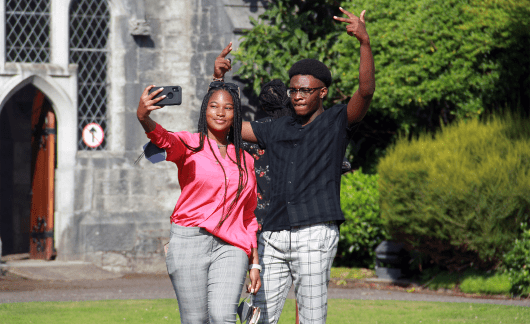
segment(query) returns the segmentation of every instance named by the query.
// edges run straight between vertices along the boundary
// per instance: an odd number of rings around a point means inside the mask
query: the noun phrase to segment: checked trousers
[[[182,324],[217,324],[236,323],[236,313],[248,266],[248,256],[244,251],[223,241],[199,227],[183,227],[172,223],[169,244],[166,259],[167,269],[177,297]]]
[[[291,230],[277,231],[263,231],[259,237],[258,244],[258,250],[260,258],[260,263],[263,268],[261,273],[262,287],[258,292],[254,303],[262,309],[260,323],[274,324],[278,322],[288,293],[294,282],[296,299],[298,303],[300,322],[304,324],[315,323],[325,323],[327,315],[327,291],[330,278],[331,265],[336,254],[339,237],[338,226],[334,223],[322,223],[292,228]]]

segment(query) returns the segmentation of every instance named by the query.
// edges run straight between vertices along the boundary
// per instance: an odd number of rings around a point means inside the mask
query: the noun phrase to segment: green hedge
[[[343,266],[374,267],[375,261],[375,249],[379,243],[387,238],[386,232],[382,225],[379,206],[378,175],[373,175],[363,174],[361,170],[343,175],[341,183],[341,207],[346,220],[340,227],[340,237],[337,255],[335,259],[335,264]]]
[[[496,267],[502,259],[503,252],[510,248],[519,234],[519,223],[528,221],[530,209],[530,124],[528,120],[507,116],[489,118],[484,122],[476,120],[463,120],[446,127],[434,136],[426,134],[411,140],[399,139],[396,144],[379,163],[378,170],[380,176],[381,212],[386,227],[395,239],[399,240],[427,255],[436,263],[451,270],[459,271],[470,267],[486,269]]]
[[[421,276],[421,285],[427,287],[432,290],[445,289],[457,289],[464,293],[475,294],[496,294],[509,295],[512,288],[512,284],[509,275],[503,272],[487,271],[479,271],[472,269],[467,270],[462,273],[442,271],[435,267],[424,271]]]
[[[460,291],[464,293],[468,293],[491,294],[508,295],[512,287],[511,281],[508,275],[504,273],[495,273],[491,274],[472,274],[464,275],[462,280],[459,286]]]

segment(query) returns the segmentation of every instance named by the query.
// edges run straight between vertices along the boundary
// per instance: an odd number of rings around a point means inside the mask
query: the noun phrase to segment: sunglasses
[[[214,81],[210,83],[208,90],[209,91],[212,89],[220,88],[225,89],[234,90],[232,91],[237,91],[238,95],[239,98],[240,96],[240,90],[238,86],[236,84],[232,83],[226,83],[222,81]]]

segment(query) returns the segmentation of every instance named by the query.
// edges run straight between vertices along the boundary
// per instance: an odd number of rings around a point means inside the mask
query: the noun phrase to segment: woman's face
[[[206,119],[209,133],[219,134],[222,133],[228,134],[229,130],[233,123],[234,111],[234,106],[233,101],[231,95],[227,91],[223,90],[217,90],[210,98],[206,110]]]

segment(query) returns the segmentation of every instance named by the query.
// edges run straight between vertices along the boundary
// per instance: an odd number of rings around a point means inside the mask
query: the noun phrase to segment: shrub
[[[427,255],[437,264],[453,271],[461,271],[469,267],[491,269],[497,266],[506,250],[518,236],[517,225],[527,219],[530,209],[530,121],[508,115],[504,117],[492,117],[483,122],[476,120],[461,121],[446,127],[433,136],[425,134],[411,140],[401,138],[380,162],[377,168],[380,176],[381,211],[385,226],[395,239]]]
[[[480,274],[472,273],[468,275],[464,275],[459,287],[462,292],[467,293],[494,294],[509,294],[510,290],[512,286],[510,279],[508,275],[504,273],[495,273],[491,275],[485,274]]]
[[[460,277],[458,273],[452,272],[442,271],[437,267],[426,269],[426,270],[422,272],[421,279],[422,284],[432,290],[445,289],[454,289],[458,285]]]
[[[522,234],[520,238],[516,239],[511,250],[506,253],[504,257],[504,266],[512,284],[511,292],[516,295],[526,295],[530,294],[530,230],[527,224],[523,223],[521,224]]]
[[[495,294],[509,294],[512,285],[509,277],[506,273],[500,272],[488,272],[472,270],[468,270],[460,274],[455,272],[441,271],[435,267],[425,271],[422,276],[422,284],[432,290],[445,289],[453,289],[457,287],[464,293]]]
[[[379,243],[387,238],[386,232],[382,225],[380,214],[378,184],[377,186],[378,175],[371,175],[363,174],[361,170],[356,171],[342,176],[341,187],[341,207],[346,220],[340,227],[340,238],[337,255],[335,263],[342,266],[357,266],[374,268],[375,263],[375,249]]]

